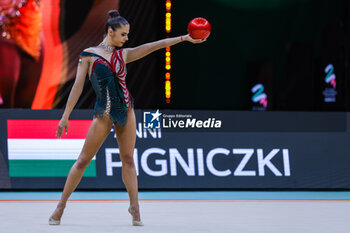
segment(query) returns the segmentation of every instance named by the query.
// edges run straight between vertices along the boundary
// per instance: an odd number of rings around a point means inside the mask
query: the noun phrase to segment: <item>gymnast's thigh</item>
[[[87,134],[86,140],[85,140],[82,151],[79,157],[80,158],[88,159],[92,159],[95,154],[96,154],[106,138],[110,132],[113,124],[112,120],[106,115],[101,116],[103,117],[98,117],[94,118]]]
[[[120,151],[122,161],[124,156],[132,156],[133,154],[135,144],[136,140],[136,121],[135,114],[133,108],[128,109],[128,115],[126,124],[123,126],[115,124],[116,133],[117,137],[118,144]]]

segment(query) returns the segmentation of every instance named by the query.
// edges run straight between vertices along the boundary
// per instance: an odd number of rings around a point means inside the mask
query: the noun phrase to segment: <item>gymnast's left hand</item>
[[[206,41],[206,39],[194,39],[188,34],[186,35],[184,35],[183,38],[184,41],[188,41],[192,43],[202,43]]]

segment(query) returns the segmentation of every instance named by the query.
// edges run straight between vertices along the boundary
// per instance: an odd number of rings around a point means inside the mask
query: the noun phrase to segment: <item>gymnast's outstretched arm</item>
[[[201,43],[207,40],[198,39],[194,39],[189,36],[191,35],[182,35],[184,36],[179,36],[177,37],[164,39],[153,42],[147,43],[134,48],[128,48],[123,50],[123,56],[126,64],[137,60],[142,58],[147,55],[155,51],[166,47],[171,46],[183,41],[188,41],[192,43]]]

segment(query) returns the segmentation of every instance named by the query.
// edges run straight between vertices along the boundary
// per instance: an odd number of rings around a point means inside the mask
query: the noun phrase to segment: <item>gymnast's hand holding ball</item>
[[[204,41],[208,38],[211,32],[211,26],[209,22],[204,18],[200,17],[197,17],[190,21],[190,22],[187,29],[191,38]]]
[[[211,26],[209,22],[205,19],[201,17],[197,17],[199,18],[195,18],[192,20],[190,22],[187,29],[189,34],[188,34],[181,39],[186,40],[193,43],[201,43],[205,41],[209,36],[211,32]]]

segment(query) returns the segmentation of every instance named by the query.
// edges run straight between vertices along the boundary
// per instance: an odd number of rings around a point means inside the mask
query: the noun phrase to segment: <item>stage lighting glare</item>
[[[165,86],[166,91],[167,90],[171,90],[171,81],[169,80],[167,82],[166,80]]]
[[[166,80],[170,80],[170,73],[168,71],[165,76],[166,78]]]
[[[171,10],[171,1],[167,1],[166,4],[166,10],[169,11]]]

